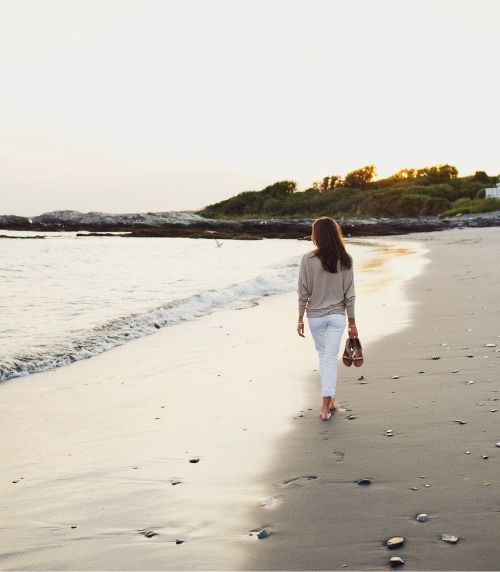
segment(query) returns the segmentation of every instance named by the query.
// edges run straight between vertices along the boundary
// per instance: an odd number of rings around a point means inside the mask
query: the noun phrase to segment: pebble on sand
[[[398,379],[401,377],[398,375],[394,375],[393,374],[392,379]]]
[[[458,537],[451,535],[445,534],[441,534],[441,540],[451,544],[455,544],[458,543],[459,539]]]
[[[190,461],[188,462],[193,463],[198,463],[200,459],[196,457],[188,460]]]
[[[386,541],[386,546],[391,549],[395,548],[400,547],[404,544],[405,540],[404,537],[392,537]]]
[[[261,539],[269,538],[270,534],[266,529],[262,529],[257,535],[258,538]]]
[[[497,445],[495,446],[500,448],[500,442],[498,442],[494,445]]]
[[[177,544],[181,544],[185,542],[185,541],[180,539],[176,539],[175,542]]]
[[[421,513],[417,515],[416,520],[419,522],[426,522],[430,519],[429,518],[428,514],[424,513]]]
[[[440,356],[433,355],[431,359],[434,360],[439,360],[440,358]]]
[[[360,381],[364,380],[364,376],[362,374],[358,379],[358,381]]]
[[[489,456],[488,455],[484,455],[483,454],[482,459],[485,460],[489,459]]]
[[[389,563],[391,567],[395,567],[404,566],[405,562],[401,557],[391,557],[389,561]]]
[[[496,347],[496,344],[492,343],[487,343],[485,346],[485,347],[490,348]]]
[[[461,425],[465,425],[467,422],[460,419],[455,419],[454,422]]]
[[[453,372],[451,373],[457,373],[460,371],[456,369],[451,371]]]
[[[371,484],[371,480],[366,478],[364,478],[357,481],[357,484],[362,486],[366,486]]]

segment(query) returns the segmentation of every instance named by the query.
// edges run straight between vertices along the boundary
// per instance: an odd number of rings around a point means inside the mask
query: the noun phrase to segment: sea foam
[[[294,290],[296,283],[299,259],[295,258],[287,264],[259,275],[252,279],[217,290],[208,290],[185,298],[174,300],[141,313],[135,313],[110,320],[88,330],[78,332],[71,338],[53,344],[49,344],[44,349],[16,354],[0,358],[0,381],[56,368],[97,355],[114,347],[122,345],[132,340],[153,334],[161,328],[196,319],[220,309],[239,307],[248,307],[249,302],[256,302],[259,298]]]

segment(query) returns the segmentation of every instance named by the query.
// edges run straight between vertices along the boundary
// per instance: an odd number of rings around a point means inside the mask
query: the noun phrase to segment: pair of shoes
[[[364,360],[362,352],[362,348],[361,343],[358,337],[354,338],[347,338],[344,352],[342,358],[344,364],[349,367],[354,363],[355,367],[360,367],[363,363]]]

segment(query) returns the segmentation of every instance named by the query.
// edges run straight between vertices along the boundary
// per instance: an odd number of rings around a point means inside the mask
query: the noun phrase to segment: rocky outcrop
[[[31,225],[29,218],[13,215],[0,215],[0,229],[27,230],[31,229],[30,225]]]
[[[0,217],[0,228],[15,230],[54,231],[84,231],[78,236],[85,236],[108,233],[128,233],[127,236],[158,237],[176,237],[230,239],[287,238],[301,239],[310,236],[312,219],[276,220],[224,220],[206,219],[192,212],[173,212],[126,214],[94,213],[80,213],[76,211],[55,211],[35,217],[31,220],[23,217],[8,216]],[[410,233],[443,230],[451,228],[500,226],[500,211],[490,213],[471,215],[462,215],[449,218],[428,217],[400,219],[385,218],[364,220],[339,218],[344,234],[351,237],[368,236],[386,236]]]
[[[143,213],[137,213],[119,214],[95,212],[83,213],[72,210],[66,210],[62,211],[52,211],[32,218],[32,224],[38,227],[50,227],[57,226],[57,230],[62,229],[66,230],[75,229],[100,229],[98,228],[114,229],[120,227],[155,227],[167,224],[179,224],[183,225],[205,220],[200,216],[192,212],[185,211],[173,212]]]

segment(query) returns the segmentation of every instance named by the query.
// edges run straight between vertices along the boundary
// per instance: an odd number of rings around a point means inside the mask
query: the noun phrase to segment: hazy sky
[[[382,177],[402,168],[442,163],[455,164],[463,175],[479,170],[500,174],[498,84],[500,1],[489,0],[0,0],[0,214],[33,215],[52,210],[69,209],[120,212],[195,209],[245,190],[259,189],[279,179],[293,179],[303,188],[327,174],[340,174],[372,162]]]

